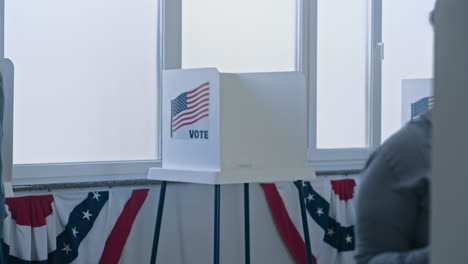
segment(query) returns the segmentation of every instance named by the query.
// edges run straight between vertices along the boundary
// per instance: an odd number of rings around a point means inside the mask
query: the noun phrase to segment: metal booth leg
[[[0,264],[7,264],[4,253],[3,244],[3,239],[0,239]]]
[[[160,232],[162,221],[163,212],[165,199],[166,189],[167,185],[167,181],[163,181],[161,186],[159,199],[157,215],[156,224],[154,235],[152,252],[151,259],[151,264],[155,264],[156,263],[158,247],[159,242]]]
[[[312,256],[309,233],[308,224],[305,206],[305,202],[304,201],[305,199],[303,191],[303,181],[298,179],[297,183],[299,187],[299,197],[300,205],[302,220],[305,242],[307,257],[307,262],[308,264],[312,264]]]
[[[220,190],[220,185],[216,183],[215,187],[214,206],[214,256],[213,260],[214,264],[219,264],[220,260]]]
[[[245,237],[245,264],[250,264],[250,219],[249,198],[249,185],[248,183],[244,183],[244,217]]]

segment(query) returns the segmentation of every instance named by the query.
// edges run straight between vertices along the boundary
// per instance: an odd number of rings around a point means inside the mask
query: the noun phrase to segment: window
[[[40,1],[18,0],[5,0],[5,56],[13,61],[15,66],[14,152],[14,164],[76,164],[80,162],[110,162],[153,161],[159,159],[157,130],[158,98],[157,81],[158,1],[139,0],[67,1],[44,0]],[[117,174],[126,169],[119,168],[106,173]],[[46,172],[46,176],[53,176],[52,172]],[[19,166],[15,173],[25,168]],[[37,171],[29,171],[34,174],[42,174]]]
[[[402,85],[404,80],[413,79],[432,79],[433,59],[433,30],[429,20],[429,15],[435,4],[435,0],[418,0],[414,1],[394,0],[394,1],[383,1],[383,40],[385,44],[385,57],[383,61],[382,71],[382,140],[386,139],[400,128],[402,124],[402,90]]]
[[[309,100],[310,116],[308,157],[311,165],[318,170],[361,169],[370,152],[380,143],[380,129],[375,126],[380,121],[376,117],[376,113],[380,113],[380,54],[381,40],[380,36],[381,2],[377,0],[361,0],[350,3],[335,0],[325,1],[311,1],[308,8],[309,28],[303,27],[302,33],[303,37],[309,39],[309,49],[302,52],[301,58],[304,71],[308,76],[310,93]]]
[[[302,31],[303,36],[308,37],[311,44],[308,53],[304,52],[301,58],[309,63],[308,71],[310,91],[310,143],[309,158],[311,165],[320,170],[361,169],[369,155],[384,140],[401,127],[402,117],[402,83],[410,83],[407,79],[424,79],[417,82],[419,86],[429,84],[432,77],[433,53],[433,33],[429,21],[429,15],[435,5],[435,0],[427,1],[419,0],[410,2],[401,0],[395,1],[368,0],[354,1],[352,4],[334,0],[326,1],[317,0],[312,2],[309,10],[310,28]]]
[[[296,0],[182,0],[182,68],[216,67],[223,72],[258,72],[281,71],[294,71],[296,67]]]
[[[318,1],[317,22],[317,97],[316,101],[317,113],[317,149],[364,148],[368,146],[366,138],[366,94],[368,83],[367,77],[368,39],[368,28],[369,24],[368,13],[368,0],[345,1],[335,0]]]
[[[15,106],[14,163],[49,163],[156,159],[156,115],[157,111],[156,76],[156,18],[157,10],[156,1],[137,1],[117,0],[68,2],[48,0],[38,1],[6,0],[5,55],[15,63]]]

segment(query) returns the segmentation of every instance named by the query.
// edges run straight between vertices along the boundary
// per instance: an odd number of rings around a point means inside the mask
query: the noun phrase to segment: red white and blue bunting
[[[299,195],[298,188],[302,188],[305,198],[305,202],[310,233],[311,247],[315,263],[324,264],[354,263],[353,254],[355,247],[355,238],[354,225],[355,219],[354,196],[357,177],[321,177],[313,181],[303,183],[301,187],[294,183],[262,184],[269,206],[278,229],[286,245],[298,264],[306,263],[306,248],[305,248],[299,203],[298,199]]]

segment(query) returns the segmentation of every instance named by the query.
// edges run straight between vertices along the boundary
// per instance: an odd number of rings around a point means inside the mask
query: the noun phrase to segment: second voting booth
[[[314,169],[305,167],[307,144],[307,94],[304,76],[298,72],[253,73],[240,74],[220,73],[214,67],[204,69],[168,70],[163,72],[162,107],[162,131],[163,159],[162,168],[150,168],[149,179],[163,181],[161,189],[151,263],[156,262],[167,181],[207,184],[215,185],[214,208],[215,212],[214,227],[214,263],[219,263],[220,190],[221,184],[244,184],[245,238],[246,263],[250,262],[249,233],[249,183],[261,182],[296,181],[301,185],[303,180],[312,180],[315,176]],[[308,236],[308,231],[303,197],[299,198],[301,207],[309,261],[312,261]]]

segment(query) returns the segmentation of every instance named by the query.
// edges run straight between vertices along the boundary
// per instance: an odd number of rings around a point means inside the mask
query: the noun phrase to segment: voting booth
[[[302,179],[310,179],[314,177],[313,169],[304,167],[306,157],[307,141],[307,96],[304,76],[297,72],[259,73],[234,74],[219,73],[214,67],[205,69],[169,70],[163,72],[162,111],[162,168],[154,168],[150,170],[149,179],[216,184],[283,181]]]
[[[301,208],[308,263],[312,263],[312,257],[302,189],[302,180],[312,180],[315,176],[314,169],[305,167],[307,144],[307,93],[304,76],[297,72],[257,73],[234,74],[228,73],[220,73],[214,68],[201,69],[169,70],[163,71],[162,104],[162,168],[150,168],[148,179],[162,181],[155,230],[151,263],[156,263],[167,181],[209,184],[214,184],[214,222],[213,264],[219,264],[220,224],[221,201],[220,196],[221,184],[244,184],[244,205],[245,263],[250,263],[249,187],[249,183],[258,182],[296,181],[299,191],[299,201]]]
[[[420,115],[433,107],[434,100],[433,93],[433,79],[403,79],[402,82],[402,100],[401,123],[403,127],[406,123]]]

